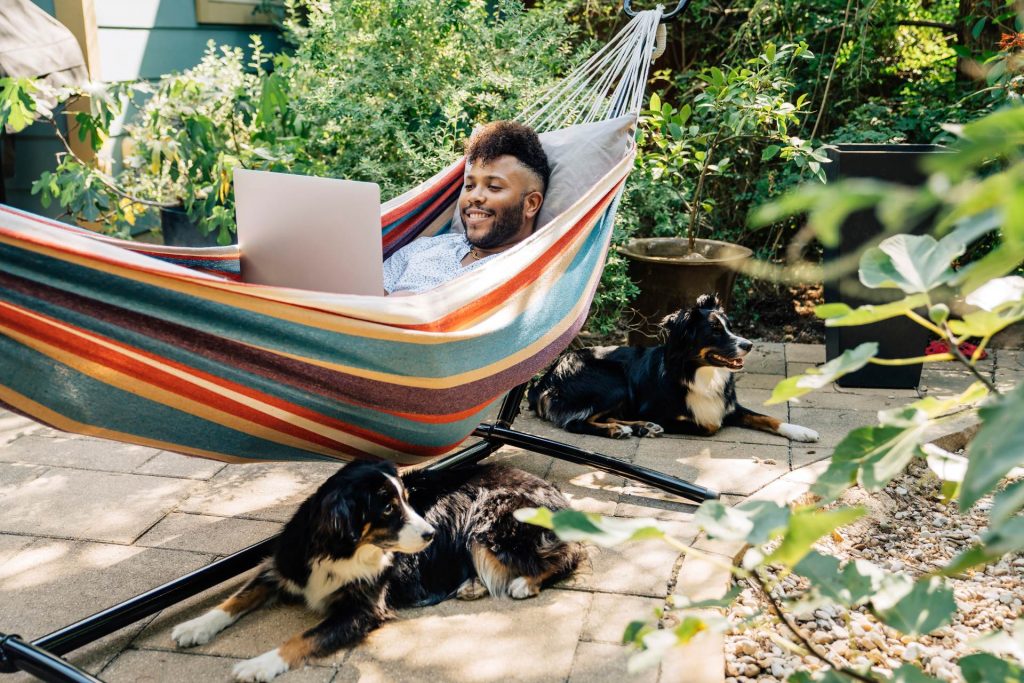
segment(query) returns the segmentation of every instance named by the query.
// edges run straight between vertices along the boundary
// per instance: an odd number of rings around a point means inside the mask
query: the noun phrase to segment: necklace
[[[475,248],[471,248],[469,253],[474,260],[479,260],[483,258],[485,258],[477,253]]]

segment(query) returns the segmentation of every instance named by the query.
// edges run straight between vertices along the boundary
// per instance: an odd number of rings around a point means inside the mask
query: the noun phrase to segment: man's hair
[[[534,130],[527,126],[511,121],[496,121],[476,129],[466,143],[466,152],[467,162],[471,164],[478,160],[486,163],[506,154],[512,156],[538,176],[542,183],[542,193],[546,191],[551,173],[549,163],[538,136]]]

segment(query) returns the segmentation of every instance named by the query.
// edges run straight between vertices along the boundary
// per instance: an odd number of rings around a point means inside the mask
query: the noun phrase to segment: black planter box
[[[944,149],[933,145],[912,145],[840,144],[827,152],[832,163],[825,165],[828,181],[846,178],[871,178],[912,186],[922,185],[927,176],[920,168],[921,159]],[[826,328],[826,358],[830,360],[862,343],[872,341],[879,342],[879,358],[905,358],[922,356],[931,335],[929,331],[903,316],[863,326]],[[888,366],[869,364],[859,371],[845,375],[836,382],[844,387],[916,388],[920,380],[922,365]],[[825,301],[831,303],[844,303],[853,308],[866,304],[879,304],[897,300],[906,296],[900,289],[870,289],[862,286],[855,271],[837,280],[827,281],[824,288]],[[854,253],[867,242],[876,241],[883,229],[872,209],[852,213],[841,227],[839,245],[833,249],[825,249],[825,262]],[[920,233],[927,232],[931,221],[927,221],[908,228],[907,232]]]

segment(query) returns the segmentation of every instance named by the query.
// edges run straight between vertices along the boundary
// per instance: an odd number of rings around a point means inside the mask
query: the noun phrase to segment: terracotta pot
[[[691,306],[701,294],[715,293],[725,307],[729,305],[736,276],[740,266],[754,254],[750,249],[739,245],[713,240],[696,239],[696,256],[689,254],[687,238],[642,238],[631,240],[617,250],[629,260],[629,275],[641,290],[633,305],[640,319],[632,322],[629,338],[629,344],[647,346],[660,343],[658,323],[668,314],[685,306]]]

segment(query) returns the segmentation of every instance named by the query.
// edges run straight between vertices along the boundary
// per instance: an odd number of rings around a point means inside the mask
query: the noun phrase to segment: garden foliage
[[[928,397],[901,408],[878,412],[878,424],[853,430],[837,444],[828,468],[811,488],[817,502],[792,508],[754,500],[730,508],[718,501],[703,502],[694,517],[709,538],[749,543],[749,549],[733,572],[738,579],[768,582],[767,564],[807,577],[812,590],[790,607],[795,611],[809,610],[822,601],[851,607],[865,605],[885,624],[908,635],[925,634],[951,622],[957,607],[945,577],[962,574],[1024,550],[1024,482],[1005,483],[1014,468],[1024,467],[1024,384],[997,387],[987,376],[976,372],[978,381],[960,395],[946,399]],[[952,353],[909,359],[878,359],[876,343],[866,343],[825,364],[777,384],[768,403],[794,400],[870,363],[895,364],[957,360],[972,368],[994,334],[1024,319],[1024,277],[1013,275],[1024,256],[1024,106],[997,111],[964,127],[953,153],[932,157],[929,182],[920,190],[865,181],[835,183],[827,187],[808,185],[758,213],[762,222],[807,212],[810,227],[823,244],[835,244],[843,217],[868,205],[892,234],[923,216],[935,214],[935,234],[893,234],[861,254],[859,280],[869,288],[895,290],[904,296],[893,303],[854,309],[842,304],[825,304],[816,310],[828,326],[860,325],[905,315],[947,341]],[[864,560],[845,563],[816,551],[815,541],[862,516],[863,510],[835,504],[843,492],[855,484],[875,493],[917,460],[922,458],[943,482],[943,495],[965,511],[986,496],[993,496],[987,529],[976,544],[933,572],[922,576],[890,571]],[[519,518],[551,528],[564,538],[585,539],[606,545],[636,538],[665,537],[657,521],[612,519],[571,511],[553,514],[527,510]],[[960,672],[969,683],[988,680],[1021,681],[1023,619],[1007,632],[996,631],[972,644],[981,652],[960,659]],[[700,631],[725,629],[724,621],[683,613],[675,630],[657,630],[650,624],[633,624],[624,639],[640,647],[635,666],[653,663],[668,647],[686,642]],[[926,442],[929,429],[971,410],[976,412],[981,424],[965,455],[950,453]],[[833,665],[821,679],[798,672],[789,681],[883,681],[880,674]],[[966,264],[959,261],[973,242],[991,238],[995,245],[984,257]],[[908,663],[893,673],[897,680],[935,681]],[[970,337],[980,337],[979,350],[968,359],[957,350],[961,342]],[[951,315],[949,303],[960,296],[971,308],[961,315]],[[681,597],[676,601],[689,609],[716,606],[719,602],[689,604]],[[687,555],[700,552],[670,541]]]

